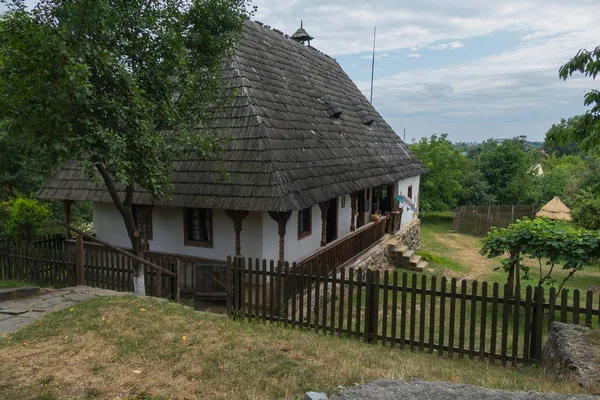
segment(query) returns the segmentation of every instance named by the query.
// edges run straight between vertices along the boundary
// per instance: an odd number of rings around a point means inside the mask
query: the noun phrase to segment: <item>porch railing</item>
[[[379,241],[385,235],[386,225],[386,221],[379,221],[381,222],[372,223],[356,231],[350,235],[341,239],[337,242],[305,258],[297,263],[298,266],[305,265],[318,265],[322,266],[321,273],[327,275],[341,265],[353,258]]]

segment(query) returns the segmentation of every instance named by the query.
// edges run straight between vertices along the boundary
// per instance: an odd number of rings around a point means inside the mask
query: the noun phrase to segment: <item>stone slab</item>
[[[19,288],[10,288],[0,289],[0,301],[16,299],[24,298],[37,295],[40,291],[40,287],[21,287]]]
[[[0,314],[11,315],[19,315],[24,314],[28,312],[28,309],[18,308],[10,308],[8,309],[0,310]]]

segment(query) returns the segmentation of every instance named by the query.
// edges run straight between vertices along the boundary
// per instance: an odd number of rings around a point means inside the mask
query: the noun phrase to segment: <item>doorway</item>
[[[326,242],[329,243],[337,239],[338,202],[337,198],[331,200],[327,211],[326,230]]]

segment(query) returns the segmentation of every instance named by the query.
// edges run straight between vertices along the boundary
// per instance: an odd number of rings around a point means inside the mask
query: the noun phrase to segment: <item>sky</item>
[[[578,75],[565,81],[558,78],[558,69],[581,49],[591,50],[600,44],[600,25],[597,21],[599,0],[452,0],[448,1],[418,0],[409,1],[393,0],[366,1],[349,0],[253,0],[258,10],[253,18],[288,34],[294,33],[303,19],[305,28],[313,37],[312,46],[335,58],[364,94],[369,99],[373,38],[373,29],[377,26],[375,73],[373,104],[401,137],[406,129],[407,142],[434,134],[447,133],[452,141],[476,141],[525,135],[532,140],[542,140],[549,127],[561,119],[585,112],[582,96],[592,88],[600,89],[600,81]]]

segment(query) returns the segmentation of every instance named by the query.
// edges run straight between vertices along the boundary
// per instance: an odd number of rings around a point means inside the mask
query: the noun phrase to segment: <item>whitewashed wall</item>
[[[401,225],[405,225],[413,220],[413,219],[418,218],[417,211],[418,213],[419,184],[420,186],[420,176],[416,176],[399,181],[396,186],[397,190],[397,195],[401,194],[406,196],[408,192],[408,187],[412,185],[412,197],[413,201],[417,207],[414,212],[410,211],[407,206],[400,205],[403,209],[403,213],[402,218]]]
[[[213,248],[186,246],[184,242],[183,209],[173,207],[153,207],[153,240],[149,242],[151,251],[155,251],[222,260],[235,253],[235,233],[231,219],[227,217],[224,210],[213,210],[214,238]],[[279,240],[277,223],[267,213],[251,212],[243,221],[241,237],[241,252],[244,257],[278,260],[279,252]],[[298,211],[293,212],[286,226],[285,249],[285,260],[292,262],[297,261],[319,250],[321,238],[321,210],[317,204],[312,209],[312,228],[310,236],[298,240]],[[131,247],[121,216],[113,205],[108,203],[93,203],[94,229],[98,237],[118,246]],[[342,208],[342,199],[338,198],[338,240],[350,234],[351,212],[350,195],[345,195],[345,207]],[[411,184],[413,188],[413,200],[418,204],[420,176],[399,181],[396,185],[397,194],[406,194]],[[404,207],[402,226],[410,222],[418,216]]]
[[[235,254],[235,233],[232,220],[226,215],[224,210],[213,210],[213,231],[214,239],[212,248],[189,246],[184,245],[184,230],[183,209],[173,207],[154,207],[152,215],[153,223],[153,240],[149,241],[150,250],[154,251],[220,260],[225,260],[227,256]],[[94,229],[98,237],[107,241],[112,244],[123,247],[131,247],[121,216],[113,205],[108,203],[93,203],[94,223]],[[263,222],[262,213],[252,212],[243,220],[241,236],[241,250],[245,257],[262,258],[262,226]]]

